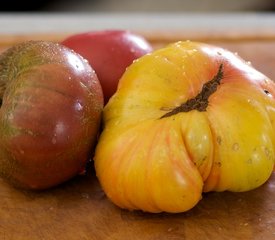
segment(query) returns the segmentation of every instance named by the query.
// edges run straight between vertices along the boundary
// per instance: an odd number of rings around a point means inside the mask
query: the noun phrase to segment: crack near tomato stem
[[[186,102],[175,108],[171,111],[167,113],[160,117],[160,119],[168,117],[176,114],[182,112],[188,112],[193,110],[197,110],[201,112],[205,111],[208,106],[209,101],[208,100],[211,95],[216,91],[218,86],[223,78],[223,64],[220,64],[217,74],[209,81],[203,85],[201,92],[196,96],[193,98],[187,100]]]

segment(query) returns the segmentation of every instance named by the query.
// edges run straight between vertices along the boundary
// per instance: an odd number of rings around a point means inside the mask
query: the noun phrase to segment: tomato
[[[136,59],[152,51],[152,47],[142,36],[123,30],[107,30],[103,31],[93,31],[72,35],[62,41],[62,44],[72,49],[87,59],[95,71],[101,84],[103,91],[105,104],[109,99],[115,92],[120,78],[125,71],[126,68]]]
[[[1,87],[0,95],[2,102],[0,110],[0,175],[16,186],[29,189],[45,189],[62,183],[83,171],[96,142],[100,124],[103,105],[103,96],[101,87],[96,75],[87,62],[80,56],[64,46],[50,42],[38,41],[32,41],[16,45],[9,49],[0,56],[0,71]]]
[[[257,188],[268,180],[274,168],[275,152],[275,83],[234,54],[216,46],[187,41],[175,43],[142,57],[130,66],[122,77],[117,91],[103,110],[104,129],[98,143],[94,160],[97,175],[102,186],[108,197],[117,205],[126,209],[138,209],[150,212],[182,212],[190,210],[200,201],[203,192],[216,191],[227,191],[241,192]]]

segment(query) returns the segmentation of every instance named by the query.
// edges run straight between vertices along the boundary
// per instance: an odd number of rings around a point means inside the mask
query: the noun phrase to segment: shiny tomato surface
[[[141,36],[124,30],[106,30],[104,31],[94,31],[76,34],[69,37],[62,41],[62,44],[72,49],[87,59],[93,68],[95,70],[102,87],[105,101],[106,104],[109,99],[115,92],[120,78],[130,64],[136,59],[152,51],[152,48],[149,42]]]
[[[96,149],[95,164],[97,175],[108,197],[117,205],[127,209],[138,209],[150,212],[184,212],[194,207],[200,201],[203,192],[216,191],[228,191],[241,192],[257,188],[268,180],[274,168],[275,154],[275,83],[235,54],[216,46],[187,41],[175,43],[142,57],[129,67],[119,82],[118,90],[105,107],[103,117],[104,129]]]
[[[55,43],[38,41],[39,42],[28,42],[17,45],[3,53],[0,58],[1,99],[2,103],[0,110],[0,171],[1,175],[19,187],[35,189],[42,189],[57,185],[69,179],[84,170],[97,138],[103,101],[102,91],[96,75],[90,66],[82,57],[63,46]]]

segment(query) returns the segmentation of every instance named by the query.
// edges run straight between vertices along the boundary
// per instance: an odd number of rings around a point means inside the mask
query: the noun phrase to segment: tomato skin
[[[87,59],[95,71],[101,84],[103,90],[105,105],[109,99],[115,92],[120,78],[125,71],[126,68],[136,59],[152,51],[151,45],[143,37],[125,30],[106,30],[104,31],[99,31],[87,32],[73,35],[62,41],[62,44],[72,49]]]
[[[89,65],[82,57],[61,45],[48,42],[27,42],[14,47],[1,55],[0,62],[0,73],[1,79],[6,85],[3,95],[0,113],[0,165],[0,174],[16,186],[28,189],[45,189],[62,183],[83,171],[96,141],[103,105],[103,94],[96,75]]]
[[[185,212],[196,206],[201,199],[204,192],[215,191],[228,191],[239,192],[252,190],[264,184],[270,177],[274,169],[275,155],[275,83],[235,54],[216,46],[187,41],[172,44],[139,59],[129,67],[121,79],[117,91],[103,110],[103,118],[104,128],[96,148],[95,167],[98,178],[109,199],[121,208],[133,210],[137,209],[148,212]]]

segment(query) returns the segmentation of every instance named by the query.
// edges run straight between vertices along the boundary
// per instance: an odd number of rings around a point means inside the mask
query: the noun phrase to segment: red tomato
[[[107,30],[105,31],[96,31],[77,34],[70,36],[62,42],[62,44],[72,49],[87,59],[92,67],[95,71],[101,84],[103,90],[105,105],[109,99],[115,92],[120,78],[130,64],[136,59],[152,51],[151,45],[143,37],[125,30]]]

